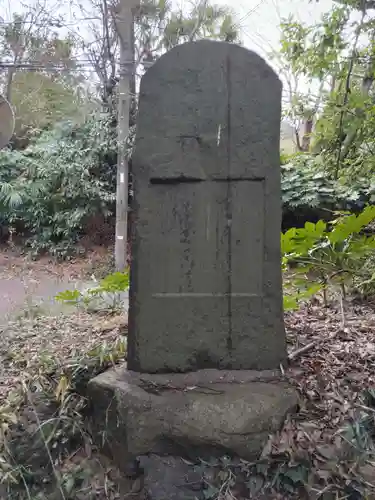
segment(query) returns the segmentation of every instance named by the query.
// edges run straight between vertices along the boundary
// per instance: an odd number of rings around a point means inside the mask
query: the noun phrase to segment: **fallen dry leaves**
[[[288,419],[280,433],[271,438],[264,452],[263,460],[289,464],[282,473],[292,479],[292,487],[297,493],[290,493],[279,498],[330,498],[375,499],[375,448],[373,441],[375,429],[375,308],[370,304],[358,304],[352,303],[347,306],[344,326],[339,308],[324,309],[321,305],[308,305],[297,312],[285,314],[289,352],[295,352],[307,344],[314,343],[314,347],[298,355],[292,362],[287,374],[291,381],[298,389],[301,396],[299,413]],[[72,314],[49,317],[42,316],[10,323],[1,331],[0,360],[0,400],[4,400],[9,392],[19,384],[27,372],[35,372],[51,361],[63,365],[65,361],[84,354],[98,344],[105,343],[112,344],[126,329],[123,316],[100,316],[78,311]],[[278,498],[275,494],[269,498]]]
[[[93,348],[105,342],[111,344],[123,334],[126,327],[124,315],[112,316],[86,313],[79,311],[68,315],[62,314],[55,316],[42,316],[32,319],[24,319],[9,323],[6,328],[0,329],[1,340],[0,349],[0,402],[5,399],[11,390],[17,387],[28,373],[34,374],[51,363],[63,366],[67,361],[84,355]]]
[[[79,382],[84,386],[92,375],[92,369],[110,365],[113,351],[127,331],[124,315],[87,314],[81,310],[68,315],[44,316],[12,322],[0,331],[2,341],[0,345],[0,433],[7,421],[12,422],[11,431],[0,435],[1,448],[0,455],[0,498],[17,498],[21,500],[39,495],[35,498],[55,498],[52,493],[58,486],[67,493],[60,498],[75,498],[79,500],[87,500],[94,497],[99,500],[119,498],[118,491],[122,486],[122,482],[111,480],[109,476],[118,470],[112,465],[107,467],[104,457],[91,448],[91,440],[84,430],[82,410],[85,406],[85,398],[79,395]],[[27,489],[25,479],[21,480],[23,470],[29,470],[33,491]],[[8,469],[18,471],[16,485],[6,480]],[[52,426],[48,436],[51,456],[46,453],[45,437],[40,428],[46,429]],[[71,387],[73,392],[66,392]]]
[[[62,280],[75,280],[84,278],[101,269],[98,268],[107,268],[105,274],[110,273],[110,265],[112,253],[110,249],[99,246],[93,246],[81,256],[78,255],[73,257],[68,261],[58,261],[54,258],[46,256],[42,256],[35,260],[25,253],[19,247],[10,247],[6,245],[0,245],[0,278],[5,278],[10,280],[18,276],[24,277],[31,276],[37,281],[41,281],[47,275],[56,277]]]
[[[301,396],[299,413],[288,420],[279,434],[272,437],[264,453],[264,459],[284,456],[296,473],[292,480],[295,486],[306,482],[308,498],[342,498],[375,498],[375,464],[374,460],[375,412],[375,311],[371,304],[362,305],[347,304],[344,327],[341,312],[338,308],[325,309],[320,305],[309,305],[296,312],[285,314],[289,352],[294,352],[311,343],[313,347],[292,361],[288,375],[291,381],[298,389]]]

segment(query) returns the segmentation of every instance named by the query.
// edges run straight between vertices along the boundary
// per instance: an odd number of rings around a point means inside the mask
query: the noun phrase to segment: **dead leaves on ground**
[[[107,495],[109,487],[105,469],[91,470],[94,461],[101,456],[91,454],[91,440],[84,427],[83,412],[86,405],[86,384],[94,375],[125,356],[125,345],[126,323],[123,315],[93,315],[78,311],[74,314],[51,317],[43,316],[11,323],[1,331],[2,341],[0,348],[0,431],[4,431],[0,441],[0,484],[7,488],[7,497],[25,499],[31,494],[26,495],[24,471],[28,471],[33,487],[41,494],[49,489],[56,490],[57,486],[65,492],[64,498],[91,499],[95,480],[102,486],[95,485],[96,498],[117,498],[114,493],[111,497]],[[70,455],[82,455],[86,458],[66,472],[64,468],[68,463]]]
[[[341,323],[342,319],[340,309],[325,309],[320,306],[307,306],[299,311],[286,315],[289,348],[292,352],[313,341],[315,346],[292,362],[288,375],[292,383],[297,386],[301,396],[299,413],[288,420],[279,434],[271,438],[263,457],[271,461],[280,460],[280,471],[290,476],[290,470],[294,471],[294,477],[289,477],[291,486],[299,491],[296,498],[322,499],[339,498],[362,499],[375,497],[375,310],[370,306],[351,304],[347,309],[345,327]]]
[[[292,383],[296,385],[301,395],[300,413],[288,419],[280,433],[271,438],[264,452],[258,473],[272,479],[270,488],[284,490],[284,498],[332,499],[336,498],[365,499],[375,498],[375,309],[369,305],[351,305],[347,309],[345,328],[341,324],[342,317],[339,308],[323,309],[320,305],[307,306],[299,311],[285,315],[290,353],[314,341],[314,347],[293,360],[287,373]],[[123,316],[95,316],[80,312],[68,316],[42,317],[11,323],[1,332],[2,340],[0,347],[0,398],[4,400],[12,389],[21,383],[27,373],[48,369],[49,365],[63,364],[75,357],[82,355],[104,343],[112,344],[127,330]],[[268,498],[282,498],[276,492]],[[260,498],[257,492],[249,498]]]
[[[54,317],[44,316],[9,323],[7,327],[1,330],[0,359],[0,401],[5,399],[11,390],[20,385],[29,376],[33,376],[40,371],[48,371],[49,367],[62,366],[70,360],[84,356],[93,349],[100,345],[115,343],[126,330],[126,323],[123,315],[110,316],[106,315],[93,315],[78,311],[68,316],[63,314]]]

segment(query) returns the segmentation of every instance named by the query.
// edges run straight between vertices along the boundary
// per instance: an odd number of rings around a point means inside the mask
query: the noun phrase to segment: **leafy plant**
[[[123,273],[119,272],[112,273],[101,280],[96,287],[89,288],[85,291],[73,290],[67,290],[60,293],[54,298],[62,303],[79,305],[82,304],[86,307],[90,306],[93,302],[95,298],[99,298],[103,299],[111,310],[116,310],[120,308],[122,301],[121,294],[128,291],[129,287],[129,272],[127,271]]]
[[[300,153],[296,155],[289,155],[288,160],[281,168],[281,178],[283,209],[283,224],[285,229],[298,225],[302,225],[307,221],[316,222],[320,219],[329,220],[333,218],[336,211],[348,210],[359,213],[366,205],[375,203],[375,180],[370,176],[343,177],[339,180],[334,180],[327,175],[322,157]]]
[[[95,288],[91,289],[90,292],[93,295],[100,295],[106,293],[113,293],[122,292],[126,291],[129,287],[129,273],[127,272],[123,273],[119,272],[115,272],[107,276],[101,280],[99,285]]]
[[[292,228],[282,234],[281,239],[283,258],[283,267],[286,274],[285,286],[286,290],[284,305],[286,309],[292,309],[298,307],[298,302],[314,295],[320,291],[324,293],[325,303],[327,303],[326,291],[329,286],[339,287],[342,299],[346,297],[346,287],[358,283],[369,283],[372,279],[373,273],[368,274],[367,263],[375,248],[375,236],[362,234],[363,230],[375,219],[375,206],[368,206],[359,214],[342,214],[329,224],[321,220],[315,224],[310,222],[306,223],[303,229]]]
[[[108,118],[100,118],[94,114],[84,125],[76,126],[72,122],[61,123],[51,131],[44,132],[24,152],[0,152],[0,164],[8,165],[4,174],[0,173],[0,212],[9,225],[14,225],[29,236],[27,243],[34,253],[47,252],[59,257],[64,257],[73,251],[77,251],[75,245],[84,231],[86,222],[98,213],[106,217],[111,216],[115,194],[115,176],[116,144],[115,136]]]
[[[292,161],[282,167],[282,193],[284,210],[293,210],[304,206],[307,207],[331,208],[337,203],[335,182],[329,180],[322,169],[321,158],[308,155],[299,155],[292,158]]]

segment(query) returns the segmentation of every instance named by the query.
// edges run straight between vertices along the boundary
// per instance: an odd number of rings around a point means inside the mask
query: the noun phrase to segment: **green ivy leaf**
[[[79,290],[75,289],[76,290],[66,290],[62,292],[61,292],[55,296],[55,300],[60,301],[58,302],[72,303],[76,303],[82,298],[82,294]]]

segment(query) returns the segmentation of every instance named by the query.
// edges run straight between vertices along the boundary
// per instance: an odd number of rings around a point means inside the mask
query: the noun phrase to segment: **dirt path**
[[[46,258],[34,261],[9,251],[0,252],[0,325],[4,325],[11,318],[35,307],[40,307],[45,311],[60,307],[54,300],[55,295],[62,291],[82,286],[91,281],[90,275],[95,267],[95,263],[104,257],[97,253],[92,255],[85,259],[79,259],[65,264],[55,263]]]
[[[11,316],[20,312],[26,308],[30,308],[43,304],[44,307],[49,307],[55,305],[54,296],[64,290],[74,288],[76,283],[53,278],[47,275],[39,276],[39,281],[31,279],[26,279],[19,277],[14,277],[9,279],[5,278],[0,278],[0,295],[1,299],[0,304],[0,324],[8,320]]]

